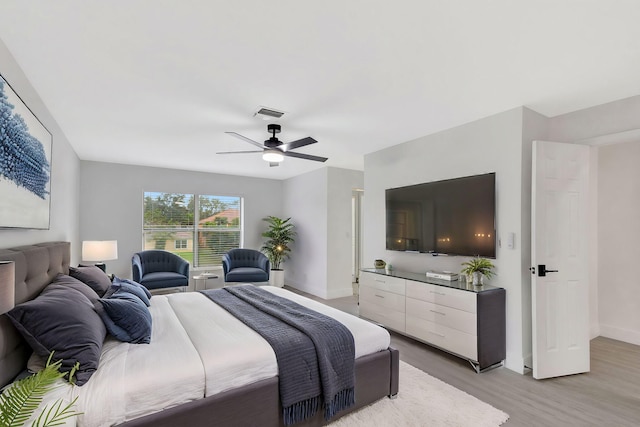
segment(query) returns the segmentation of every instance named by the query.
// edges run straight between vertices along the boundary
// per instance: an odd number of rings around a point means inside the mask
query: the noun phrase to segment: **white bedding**
[[[170,407],[276,376],[277,366],[275,355],[267,342],[259,335],[200,293],[189,292],[153,296],[150,309],[153,317],[153,330],[150,344],[130,344],[118,342],[109,337],[105,342],[99,369],[83,387],[74,387],[71,393],[78,396],[78,410],[85,413],[78,417],[78,425],[88,427],[113,425]],[[361,319],[283,289],[265,286],[264,289],[297,302],[312,309],[332,317],[344,324],[354,334],[356,358],[389,348],[390,336],[386,330]]]

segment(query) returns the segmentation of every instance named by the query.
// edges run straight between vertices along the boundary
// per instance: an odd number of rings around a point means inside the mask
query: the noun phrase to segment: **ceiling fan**
[[[219,152],[216,154],[234,154],[257,153],[262,153],[263,160],[269,162],[269,166],[273,167],[277,166],[283,161],[285,156],[321,162],[325,162],[328,158],[299,153],[294,152],[290,150],[313,144],[318,142],[314,138],[308,137],[286,143],[281,142],[275,135],[281,132],[281,126],[278,124],[270,124],[267,126],[268,132],[272,133],[272,136],[261,144],[249,138],[234,132],[224,132],[230,135],[238,138],[262,149],[260,150],[224,152]]]

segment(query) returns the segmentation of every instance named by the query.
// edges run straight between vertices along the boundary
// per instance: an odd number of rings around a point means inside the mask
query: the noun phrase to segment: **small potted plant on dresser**
[[[294,237],[296,233],[294,230],[294,225],[290,222],[291,218],[284,219],[273,216],[269,216],[263,219],[268,223],[268,229],[261,235],[267,239],[264,243],[261,249],[268,258],[271,264],[271,269],[269,279],[271,286],[284,287],[284,270],[280,268],[281,264],[285,258],[289,258],[291,249],[289,245],[294,242]]]
[[[495,268],[494,264],[488,259],[484,258],[476,257],[461,264],[465,267],[460,272],[466,276],[467,283],[473,283],[473,285],[479,286],[483,284],[483,278],[485,277],[489,280],[494,274],[493,269]]]

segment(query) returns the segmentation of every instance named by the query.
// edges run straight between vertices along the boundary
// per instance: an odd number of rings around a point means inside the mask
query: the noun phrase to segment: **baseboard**
[[[341,298],[351,296],[353,295],[353,288],[354,287],[350,286],[348,287],[337,289],[332,289],[327,292],[327,298],[325,299],[330,299]]]
[[[600,324],[600,336],[601,336],[621,341],[636,345],[640,345],[640,332],[638,331],[625,329],[604,324]]]
[[[504,365],[506,368],[518,373],[523,374],[526,372],[525,365],[525,360],[521,357],[507,355]]]
[[[601,329],[599,324],[595,323],[593,324],[591,324],[590,331],[590,339],[593,339],[601,335]]]
[[[524,364],[525,368],[531,369],[533,366],[533,359],[532,354],[528,354],[527,356],[526,354],[523,360],[524,360]]]
[[[324,299],[328,299],[326,294],[326,290],[323,289],[322,291],[318,289],[302,285],[294,281],[289,281],[285,279],[285,286],[287,286],[306,293],[311,294],[320,298]]]

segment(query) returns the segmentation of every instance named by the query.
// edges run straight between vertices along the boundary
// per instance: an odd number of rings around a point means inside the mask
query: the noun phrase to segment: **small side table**
[[[195,291],[203,290],[207,290],[206,281],[210,279],[215,279],[219,278],[219,276],[215,274],[211,273],[204,273],[199,275],[193,276],[193,278],[195,282]],[[199,285],[201,281],[204,286],[201,290]]]

